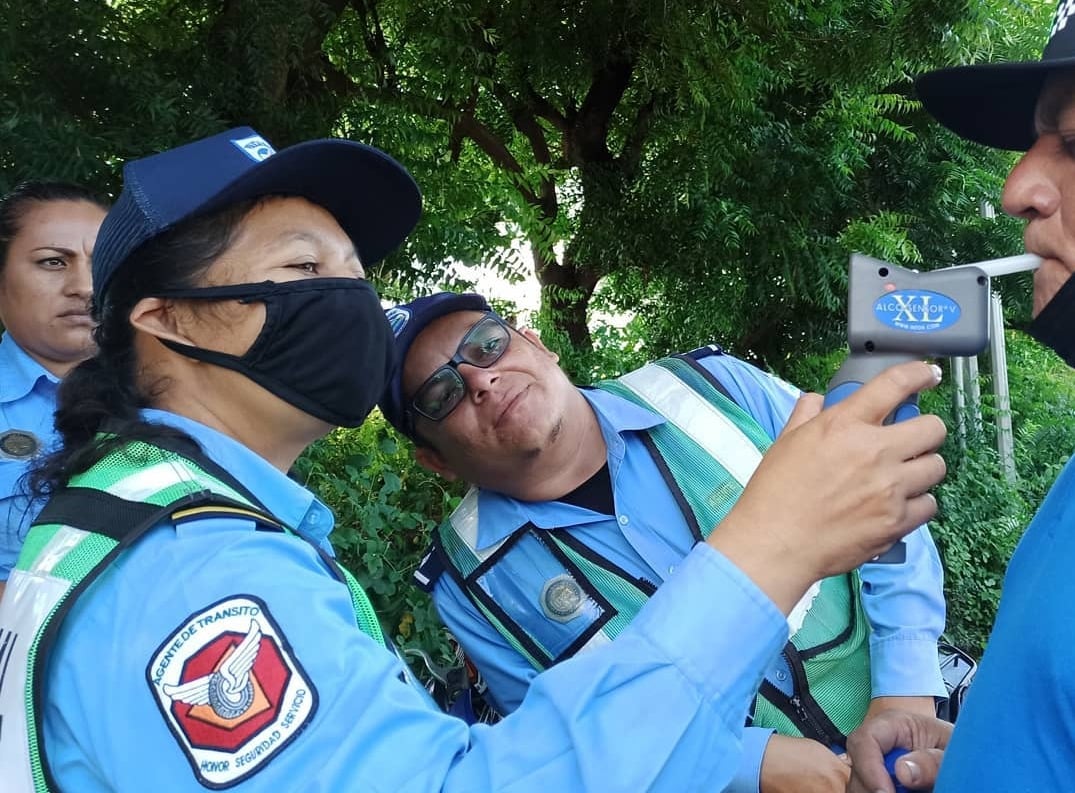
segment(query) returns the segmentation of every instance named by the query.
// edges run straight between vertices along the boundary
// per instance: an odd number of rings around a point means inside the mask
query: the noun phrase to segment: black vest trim
[[[701,542],[704,538],[696,516],[670,469],[651,436],[648,432],[639,432],[638,436],[658,469],[666,485],[673,496],[679,508],[692,536],[696,542]]]
[[[557,541],[569,547],[573,551],[597,566],[602,568],[625,581],[631,582],[648,597],[653,595],[658,588],[655,583],[645,578],[637,577],[631,575],[607,558],[599,554],[576,538],[567,529],[554,529],[555,537]]]
[[[856,593],[854,576],[851,572],[844,576],[847,584],[850,604],[848,625],[845,630],[829,641],[803,651],[797,651],[803,660],[808,660],[829,650],[847,641],[855,630],[857,622],[857,610],[855,606]]]
[[[685,362],[710,385],[734,404],[738,404],[732,397],[724,385],[708,370],[698,362],[699,358],[722,354],[721,349],[712,350],[709,348],[701,348],[686,354],[679,354],[670,357],[677,358]],[[706,355],[696,355],[700,351],[704,351],[710,350]]]

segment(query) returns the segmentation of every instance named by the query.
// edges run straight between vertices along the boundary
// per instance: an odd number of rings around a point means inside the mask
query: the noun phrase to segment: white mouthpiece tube
[[[976,267],[983,270],[991,278],[1020,272],[1036,270],[1043,260],[1038,256],[1033,254],[1023,254],[1014,256],[988,260],[957,266],[961,267]]]

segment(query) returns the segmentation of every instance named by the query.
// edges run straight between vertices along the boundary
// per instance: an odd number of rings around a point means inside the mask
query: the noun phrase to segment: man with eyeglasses
[[[380,405],[388,421],[415,442],[417,462],[449,479],[461,479],[475,486],[440,529],[416,579],[433,594],[439,613],[488,682],[491,698],[502,713],[514,711],[537,673],[572,655],[611,641],[685,556],[724,517],[790,414],[800,392],[780,380],[711,347],[664,359],[594,388],[576,388],[557,364],[558,358],[531,330],[510,328],[478,294],[439,293],[387,310],[402,362]],[[868,716],[894,706],[933,714],[935,696],[945,695],[935,648],[945,620],[940,561],[925,526],[907,537],[907,560],[897,565],[868,564],[858,573],[819,581],[791,615],[793,639],[767,672],[743,740],[743,759],[729,792],[843,792],[850,772],[840,756],[848,734]]]

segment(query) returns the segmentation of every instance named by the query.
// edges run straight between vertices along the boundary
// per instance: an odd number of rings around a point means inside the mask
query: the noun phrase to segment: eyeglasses
[[[434,421],[442,421],[459,405],[466,393],[466,385],[458,369],[463,363],[480,368],[488,368],[497,362],[505,353],[510,345],[511,336],[510,327],[494,314],[488,314],[468,330],[460,342],[452,358],[434,372],[416,391],[411,401],[411,407],[414,412]]]

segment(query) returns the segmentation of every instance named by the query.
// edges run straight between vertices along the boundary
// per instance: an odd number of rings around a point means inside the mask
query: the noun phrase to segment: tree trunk
[[[542,251],[539,245],[531,245],[536,275],[541,286],[541,308],[552,327],[562,334],[572,353],[564,362],[570,374],[574,374],[572,363],[580,355],[585,356],[593,351],[593,343],[587,320],[588,305],[599,277],[589,268],[573,261],[569,254],[565,254],[563,263],[557,262],[555,258]]]

